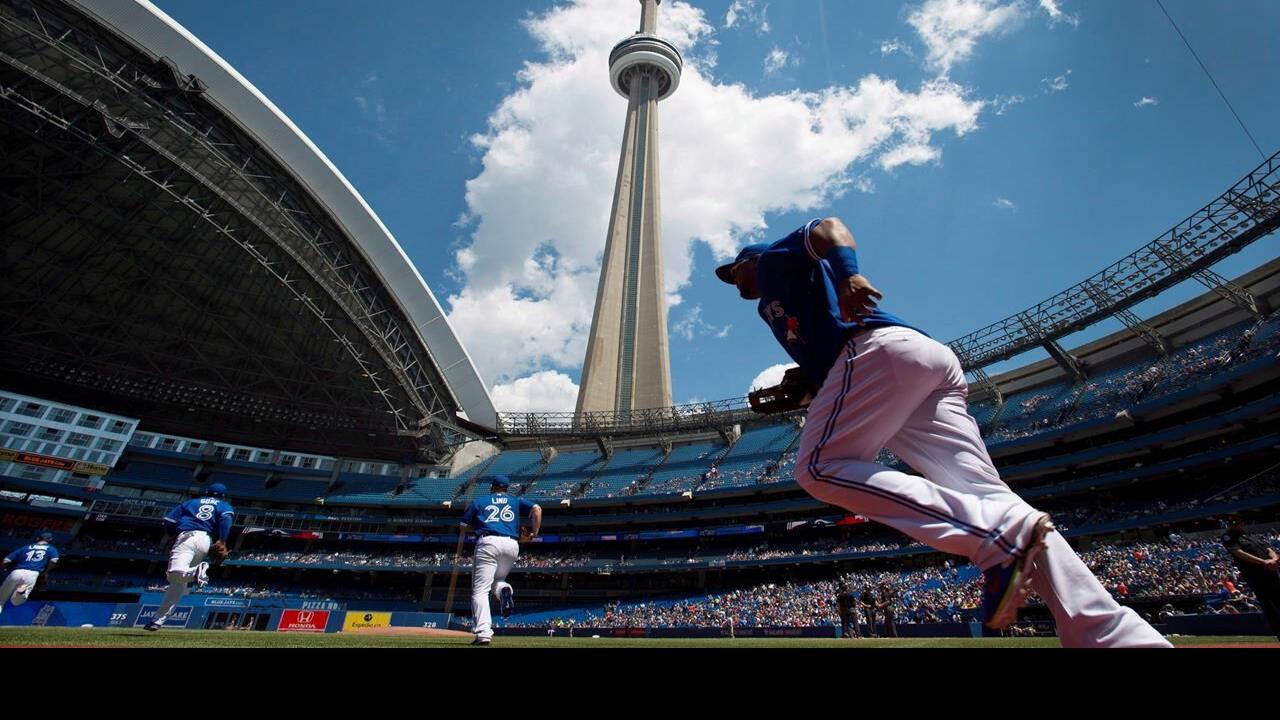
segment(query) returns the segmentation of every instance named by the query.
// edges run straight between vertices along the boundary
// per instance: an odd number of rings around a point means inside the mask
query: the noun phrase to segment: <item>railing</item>
[[[644,433],[685,432],[700,430],[710,430],[761,417],[751,411],[746,397],[699,403],[665,408],[619,412],[563,413],[499,413],[499,430],[504,436],[597,435],[603,433]]]

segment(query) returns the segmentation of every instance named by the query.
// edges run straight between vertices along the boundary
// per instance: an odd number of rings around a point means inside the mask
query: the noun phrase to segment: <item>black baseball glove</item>
[[[774,387],[758,390],[749,394],[749,401],[752,411],[761,414],[774,414],[788,412],[808,407],[819,389],[803,373],[799,368],[792,368],[785,373],[782,383]]]
[[[229,550],[224,540],[219,540],[211,545],[208,553],[209,559],[211,564],[215,565],[219,564],[229,556]]]

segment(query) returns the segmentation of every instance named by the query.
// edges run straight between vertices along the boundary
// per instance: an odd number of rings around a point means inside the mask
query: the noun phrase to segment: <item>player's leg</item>
[[[16,575],[17,571],[15,570],[9,573],[0,585],[0,611],[2,611],[4,606],[11,598],[17,589],[20,582],[20,577]]]
[[[947,369],[922,341],[928,338],[906,328],[886,328],[859,335],[835,364],[810,408],[795,469],[797,482],[815,498],[886,524],[938,550],[966,557],[984,568],[1006,562],[1017,550],[1025,535],[1019,517],[1006,517],[1007,507],[983,508],[982,499],[875,463],[876,456],[943,381]]]
[[[186,594],[188,585],[195,577],[197,571],[193,563],[199,548],[198,536],[204,535],[207,540],[207,535],[195,532],[184,532],[179,535],[171,549],[166,577],[168,584],[155,617],[147,627],[151,629],[162,627],[182,597]]]
[[[976,522],[996,528],[1022,528],[1021,532],[1008,533],[1026,547],[1026,534],[1042,514],[1013,492],[1000,477],[983,442],[976,421],[968,414],[966,401],[967,387],[960,364],[949,348],[931,341],[940,361],[948,365],[943,384],[918,407],[887,447],[935,484],[980,498]],[[1055,618],[1062,643],[1069,647],[1168,647],[1167,641],[1133,611],[1119,605],[1101,585],[1058,532],[1050,532],[1045,538],[1045,550],[1035,559],[1030,582]]]
[[[13,574],[19,575],[19,581],[17,586],[10,597],[10,601],[13,606],[19,606],[25,603],[34,589],[39,577],[39,572],[28,570],[15,570]]]
[[[493,637],[490,603],[490,595],[498,565],[498,554],[492,537],[482,537],[477,542],[474,555],[472,582],[472,607],[474,624],[473,631],[478,641],[488,642]]]
[[[498,549],[497,566],[495,570],[495,580],[492,591],[493,598],[499,603],[501,613],[504,618],[509,616],[514,607],[514,589],[506,580],[519,554],[519,546],[517,541],[509,538],[496,538],[496,545]]]

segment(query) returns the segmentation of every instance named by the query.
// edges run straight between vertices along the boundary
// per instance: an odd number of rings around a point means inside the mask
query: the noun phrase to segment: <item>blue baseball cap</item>
[[[491,478],[491,485],[505,489],[510,486],[511,482],[509,477],[504,475],[496,475]]]
[[[43,529],[36,536],[38,541],[52,542],[54,535],[50,530]]]
[[[209,486],[208,491],[208,495],[215,497],[223,497],[226,493],[227,489],[226,486],[221,483],[214,483]]]
[[[732,270],[737,264],[749,259],[761,255],[769,249],[770,245],[766,243],[758,243],[744,247],[733,262],[718,267],[715,272],[718,278],[724,282],[731,285],[736,285],[733,278]]]

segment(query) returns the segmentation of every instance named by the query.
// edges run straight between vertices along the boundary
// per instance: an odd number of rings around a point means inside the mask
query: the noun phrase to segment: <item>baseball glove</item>
[[[219,540],[211,545],[208,553],[211,564],[217,564],[226,559],[229,555],[229,550],[224,540]]]
[[[784,376],[782,383],[776,386],[755,391],[749,394],[749,401],[752,411],[761,414],[775,414],[798,410],[809,406],[817,392],[818,388],[804,376],[799,368],[791,368]]]
[[[534,538],[532,532],[529,528],[523,528],[523,526],[520,530],[520,537],[519,541],[522,543],[527,543],[531,542]]]

